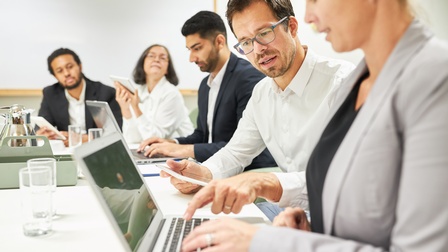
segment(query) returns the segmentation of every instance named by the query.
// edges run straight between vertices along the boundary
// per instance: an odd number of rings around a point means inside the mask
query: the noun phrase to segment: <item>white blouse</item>
[[[149,94],[149,92],[146,85],[139,85],[138,92],[140,100],[139,107],[143,114],[136,119],[135,113],[131,107],[132,119],[127,119],[123,118],[123,133],[124,137],[128,143],[140,143],[141,141],[151,137],[170,138],[188,136],[193,132],[194,128],[189,116],[188,110],[185,105],[183,97],[177,87],[168,82],[164,76]]]

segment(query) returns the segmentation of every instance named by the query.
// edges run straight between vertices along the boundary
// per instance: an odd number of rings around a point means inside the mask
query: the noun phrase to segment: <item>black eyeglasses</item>
[[[286,20],[288,20],[288,16],[283,18],[276,23],[269,27],[263,30],[254,37],[254,38],[241,41],[234,46],[234,47],[240,54],[245,55],[246,55],[250,53],[254,50],[253,42],[256,41],[260,44],[262,45],[266,45],[270,43],[274,40],[275,40],[275,35],[274,28]]]

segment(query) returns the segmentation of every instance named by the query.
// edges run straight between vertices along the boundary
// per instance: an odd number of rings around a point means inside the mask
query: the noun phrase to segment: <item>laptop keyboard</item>
[[[204,221],[210,220],[207,218],[194,218],[190,221],[186,221],[181,218],[173,218],[169,228],[168,234],[164,244],[163,251],[169,252],[173,252],[180,251],[181,243],[184,238],[196,227],[200,225]]]

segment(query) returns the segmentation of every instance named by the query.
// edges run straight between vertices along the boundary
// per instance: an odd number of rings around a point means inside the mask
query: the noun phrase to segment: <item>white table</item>
[[[103,213],[101,208],[89,186],[84,182],[85,186],[58,187],[54,195],[55,204],[56,204],[57,215],[53,221],[53,229],[52,233],[44,236],[36,237],[27,237],[23,235],[21,223],[20,204],[20,197],[18,189],[0,190],[0,198],[2,202],[0,209],[0,251],[8,252],[21,251],[62,251],[66,252],[91,251],[122,251],[120,242],[116,237],[112,227]]]
[[[19,189],[0,190],[1,205],[0,210],[0,252],[31,251],[51,251],[76,252],[81,251],[85,252],[94,251],[123,251],[122,247],[106,217],[89,186],[85,180],[79,180],[78,185],[69,187],[58,187],[54,198],[58,215],[53,222],[53,232],[48,235],[37,237],[24,237],[21,225]],[[164,215],[182,214],[192,196],[181,194],[169,183],[169,179],[158,177],[145,177],[146,182],[160,209]],[[261,217],[268,220],[255,205],[251,204],[244,207],[240,214],[229,216],[248,217]],[[210,206],[206,207],[196,212],[205,215],[213,215],[210,211]]]

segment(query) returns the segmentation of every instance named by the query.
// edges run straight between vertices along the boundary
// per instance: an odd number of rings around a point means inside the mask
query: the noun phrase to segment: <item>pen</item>
[[[160,176],[160,174],[142,174],[144,178],[145,177],[153,177]]]

